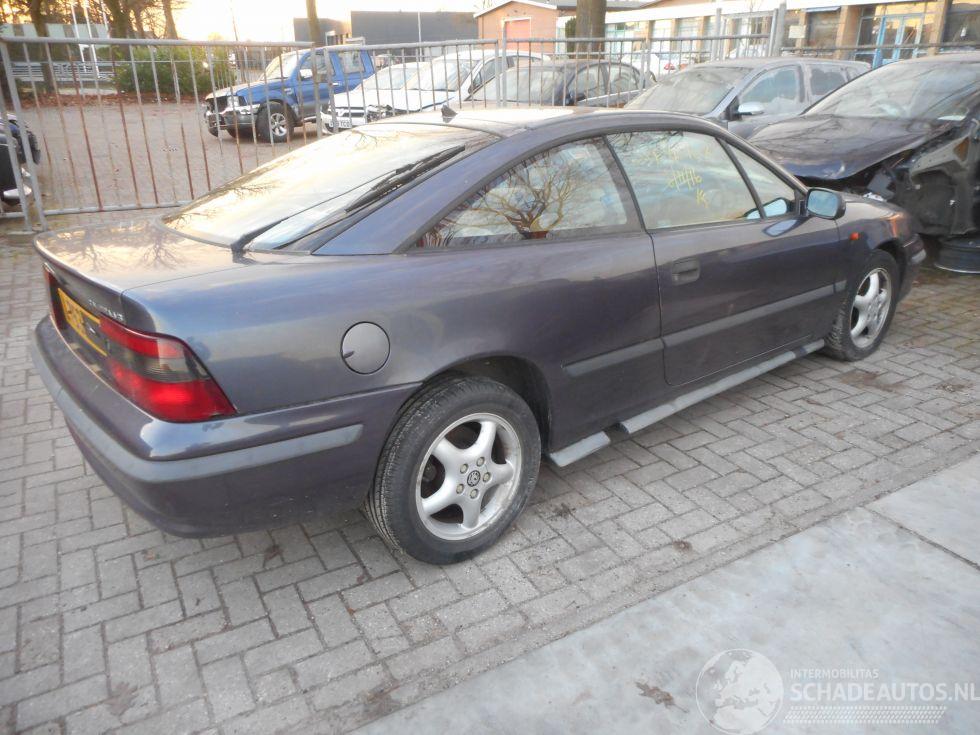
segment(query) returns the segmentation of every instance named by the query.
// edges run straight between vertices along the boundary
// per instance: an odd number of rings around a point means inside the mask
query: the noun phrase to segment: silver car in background
[[[367,79],[357,88],[348,92],[334,95],[334,103],[337,113],[337,128],[342,129],[354,127],[366,123],[366,108],[370,105],[380,104],[382,99],[388,99],[388,92],[401,89],[416,75],[418,68],[416,63],[390,64],[377,70],[375,74]],[[325,124],[332,127],[332,120],[326,120]]]
[[[868,71],[870,66],[863,62],[808,58],[777,57],[773,58],[746,58],[697,64],[658,79],[658,83],[630,102],[628,108],[694,114],[726,125],[731,132],[746,137],[765,125],[797,115],[842,85]]]

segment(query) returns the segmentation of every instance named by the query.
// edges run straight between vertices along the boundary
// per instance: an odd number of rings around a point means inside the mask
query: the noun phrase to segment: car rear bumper
[[[318,422],[306,406],[301,427],[294,409],[196,424],[175,424],[152,419],[123,398],[127,409],[145,417],[136,451],[99,420],[100,412],[82,403],[78,396],[101,396],[106,385],[78,360],[47,318],[36,327],[31,351],[38,373],[61,410],[81,452],[107,486],[136,511],[163,530],[178,536],[212,536],[280,525],[358,506],[373,481],[376,464],[388,431],[403,401],[415,388],[404,386],[315,404],[324,420]],[[194,444],[203,433],[209,435],[204,453]],[[131,415],[115,425],[133,427]],[[311,426],[320,430],[301,433]],[[265,428],[255,434],[255,425]],[[92,385],[78,384],[89,379]]]

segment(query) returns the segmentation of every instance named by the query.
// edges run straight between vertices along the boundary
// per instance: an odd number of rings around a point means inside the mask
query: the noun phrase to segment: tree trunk
[[[109,16],[109,22],[111,35],[116,38],[127,38],[132,35],[128,9],[120,0],[104,0],[104,4]]]
[[[178,36],[173,13],[172,0],[162,0],[162,5],[165,21],[165,27],[164,36],[167,38],[176,39]]]
[[[575,22],[575,32],[577,37],[584,38],[605,38],[605,24],[606,0],[577,0]],[[601,50],[601,43],[583,44],[583,47]]]
[[[316,0],[306,0],[306,4],[309,30],[311,41],[317,46],[324,44],[324,37],[320,25],[316,7]]]
[[[42,37],[46,37],[49,35],[46,16],[44,12],[44,4],[43,0],[30,0],[29,7],[29,15],[37,36]],[[43,56],[41,62],[43,81],[43,86],[47,92],[52,92],[55,88],[55,81],[52,68],[50,64],[46,64]]]

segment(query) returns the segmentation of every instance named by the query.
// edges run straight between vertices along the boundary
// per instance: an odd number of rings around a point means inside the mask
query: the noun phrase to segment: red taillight
[[[100,319],[100,328],[107,341],[109,371],[116,386],[121,393],[146,411],[164,420],[178,422],[190,422],[234,414],[235,410],[221,389],[186,345],[175,338],[140,332],[127,327],[103,315]]]
[[[57,294],[58,283],[53,273],[46,266],[43,269],[49,293],[49,307],[52,320],[58,329],[65,329],[67,325]]]

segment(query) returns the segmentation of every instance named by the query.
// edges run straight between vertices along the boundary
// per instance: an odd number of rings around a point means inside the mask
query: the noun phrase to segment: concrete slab
[[[869,507],[908,529],[976,564],[980,563],[980,454],[931,477],[924,479],[873,503]]]
[[[856,509],[651,599],[603,621],[369,725],[361,733],[462,731],[468,734],[508,732],[557,733],[714,732],[699,708],[696,692],[703,664],[732,648],[757,652],[733,666],[720,664],[707,671],[700,685],[702,706],[730,733],[756,733],[769,712],[776,712],[769,732],[897,732],[898,722],[931,721],[942,733],[977,733],[980,722],[980,571],[867,510]],[[974,682],[974,700],[901,717],[877,693],[843,702],[838,698],[807,702],[804,684],[869,682],[890,685],[890,691],[907,684]],[[748,708],[717,706],[727,674],[735,686],[756,681],[756,691],[742,687],[742,701],[759,705]],[[721,657],[730,664],[744,655],[736,653]],[[872,720],[877,716],[879,725],[854,722],[861,717]],[[766,657],[778,671],[774,682]],[[935,703],[922,697],[905,703]]]

